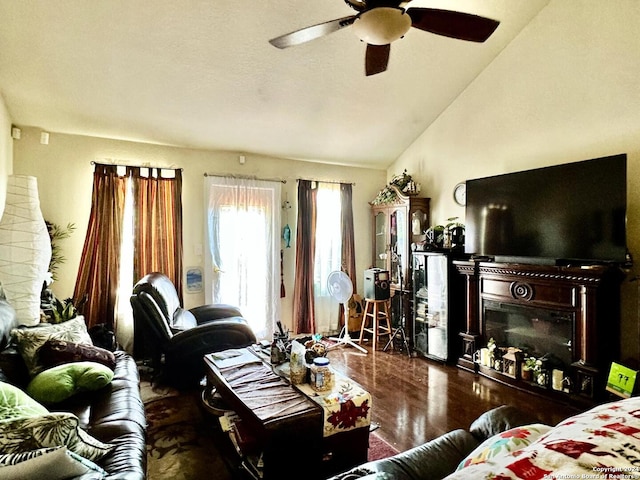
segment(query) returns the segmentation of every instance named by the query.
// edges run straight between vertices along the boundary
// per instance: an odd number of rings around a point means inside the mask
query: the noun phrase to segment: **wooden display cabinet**
[[[412,294],[412,278],[411,245],[425,241],[425,231],[430,227],[430,199],[421,197],[405,195],[393,186],[397,194],[395,202],[371,206],[374,230],[373,235],[373,267],[389,271],[390,277],[390,297],[402,298],[405,319],[412,319],[412,314],[410,306]],[[398,312],[399,306],[392,301],[392,317],[394,326],[399,323]]]

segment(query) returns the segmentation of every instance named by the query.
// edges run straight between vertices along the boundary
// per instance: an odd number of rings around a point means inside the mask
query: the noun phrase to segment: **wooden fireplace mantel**
[[[566,313],[574,319],[571,353],[573,360],[568,373],[572,384],[571,392],[559,395],[569,400],[576,397],[593,400],[604,394],[604,381],[611,362],[619,357],[620,333],[620,301],[619,288],[624,275],[619,267],[604,265],[576,266],[555,266],[468,261],[455,261],[455,265],[458,272],[466,277],[466,302],[467,310],[465,330],[461,332],[462,350],[458,360],[458,366],[518,387],[544,394],[544,390],[522,381],[517,374],[516,379],[479,365],[474,360],[474,352],[487,345],[484,329],[484,318],[486,306],[493,302],[527,308]],[[548,391],[549,395],[557,396],[562,392]]]

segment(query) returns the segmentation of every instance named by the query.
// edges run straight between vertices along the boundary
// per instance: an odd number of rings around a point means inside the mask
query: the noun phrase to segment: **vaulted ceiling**
[[[501,21],[497,31],[484,43],[474,43],[442,37],[412,28],[403,38],[393,43],[387,72],[368,77],[364,75],[365,46],[349,28],[295,47],[280,50],[267,43],[272,38],[304,27],[356,13],[342,0],[207,0],[173,1],[0,0],[0,90],[15,125],[36,126],[51,132],[69,133],[214,150],[225,150],[323,162],[386,168],[437,118],[547,4],[549,0],[413,0],[408,7],[447,8],[488,17]]]

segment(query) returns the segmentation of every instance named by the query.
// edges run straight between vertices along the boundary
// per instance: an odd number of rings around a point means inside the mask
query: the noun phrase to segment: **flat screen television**
[[[466,181],[465,253],[494,258],[496,262],[555,264],[624,262],[626,258],[626,199],[627,195],[626,166],[626,154],[612,156]]]

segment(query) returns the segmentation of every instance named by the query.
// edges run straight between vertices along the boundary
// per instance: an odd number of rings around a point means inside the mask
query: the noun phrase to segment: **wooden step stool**
[[[362,344],[365,331],[372,334],[372,348],[375,352],[378,337],[384,335],[391,335],[392,331],[391,329],[389,307],[390,300],[388,299],[383,300],[365,299],[365,306],[358,343]],[[368,318],[371,318],[371,328],[366,327]]]

